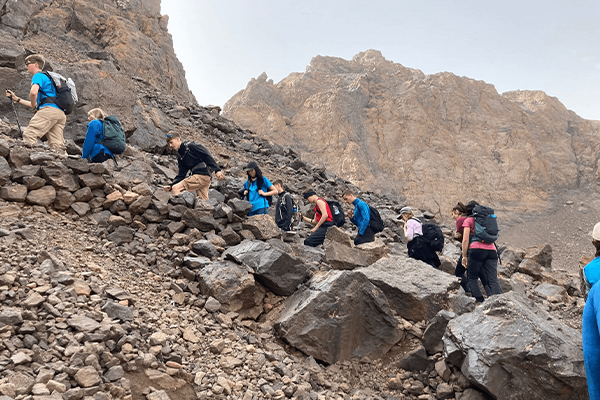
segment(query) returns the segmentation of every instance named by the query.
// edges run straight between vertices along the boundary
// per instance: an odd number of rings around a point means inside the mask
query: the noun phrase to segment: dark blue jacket
[[[358,227],[360,235],[363,235],[366,229],[369,225],[370,219],[370,209],[368,205],[363,201],[357,198],[353,202],[354,207],[355,205],[354,216],[349,220],[353,223]]]
[[[90,121],[87,128],[87,132],[82,151],[82,158],[91,160],[97,155],[104,152],[108,155],[113,156],[112,152],[102,144],[100,142],[104,137],[103,132],[104,130],[102,121],[95,119]]]

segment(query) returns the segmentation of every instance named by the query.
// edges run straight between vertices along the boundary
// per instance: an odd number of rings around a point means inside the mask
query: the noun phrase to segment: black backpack
[[[340,203],[334,200],[326,200],[327,203],[333,215],[332,216],[333,222],[335,226],[342,227],[345,223],[345,217],[343,209]]]
[[[369,225],[374,232],[377,233],[382,232],[384,228],[384,224],[379,213],[377,209],[372,206],[369,205],[370,212],[370,216]]]
[[[265,177],[263,177],[262,191],[267,192],[269,191],[269,187],[267,185],[267,181]],[[273,201],[273,197],[272,195],[270,196],[265,196],[269,206],[272,206]]]
[[[487,207],[481,205],[477,205],[473,209],[472,215],[475,223],[475,228],[473,234],[469,239],[470,242],[478,241],[490,244],[495,242],[497,239],[499,234],[499,230],[496,217],[493,208]]]
[[[125,134],[123,130],[120,122],[116,116],[111,115],[104,118],[103,123],[103,139],[99,142],[111,151],[114,155],[121,154],[125,151],[126,147],[126,141]]]
[[[46,72],[43,72],[50,80],[56,92],[56,97],[50,96],[41,90],[40,91],[45,97],[40,102],[39,106],[50,103],[55,104],[67,115],[71,114],[75,107],[75,101],[77,100],[77,96],[74,83],[71,79],[67,80],[59,74]],[[54,75],[62,84],[57,85],[52,75]]]
[[[431,223],[427,223],[422,225],[423,238],[427,241],[428,245],[429,243],[430,248],[438,252],[442,250],[444,246],[444,236],[441,229],[438,225]]]

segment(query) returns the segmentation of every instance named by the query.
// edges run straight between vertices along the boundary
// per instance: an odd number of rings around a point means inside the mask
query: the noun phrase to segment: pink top
[[[456,221],[456,229],[457,233],[463,233],[463,224],[465,220],[468,217],[464,216],[460,216],[462,217],[458,217]]]
[[[476,242],[471,242],[469,245],[469,249],[477,249],[492,250],[496,250],[495,244],[491,243],[486,243],[478,241],[474,241]],[[470,217],[466,218],[463,224],[463,228],[469,228],[470,230],[469,235],[472,235],[474,231],[475,227],[474,219],[473,217]]]
[[[422,224],[416,220],[411,218],[406,223],[406,235],[409,240],[413,239],[415,235],[422,235]]]

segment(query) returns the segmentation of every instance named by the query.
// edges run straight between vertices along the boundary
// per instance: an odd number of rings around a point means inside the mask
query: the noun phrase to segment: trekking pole
[[[19,131],[21,135],[23,134],[19,121],[18,116],[15,105],[14,106],[14,101],[11,95],[10,98],[10,99],[14,114],[15,114],[15,116],[19,130]]]

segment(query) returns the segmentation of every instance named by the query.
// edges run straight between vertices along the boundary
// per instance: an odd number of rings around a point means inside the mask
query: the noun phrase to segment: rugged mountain
[[[48,59],[47,68],[72,78],[78,87],[79,102],[76,111],[68,117],[64,137],[82,142],[85,136],[86,112],[92,108],[99,107],[120,118],[127,133],[129,142],[143,149],[152,150],[165,146],[164,133],[173,128],[164,112],[149,100],[148,95],[153,93],[181,102],[196,102],[188,88],[183,67],[174,54],[171,36],[167,30],[168,17],[160,15],[160,0],[101,0],[92,2],[76,0],[53,1],[43,0],[9,1],[0,0],[0,87],[12,89],[23,98],[28,92],[32,81],[24,66],[24,58],[31,53],[41,53]],[[10,104],[4,97],[0,104],[0,113],[14,120]],[[32,114],[27,108],[17,107],[21,124],[25,127]]]
[[[429,75],[387,60],[376,50],[357,54],[352,60],[318,56],[312,59],[305,73],[292,73],[276,85],[264,74],[250,81],[245,89],[237,93],[224,106],[224,116],[270,140],[297,148],[307,160],[324,165],[331,171],[365,189],[394,193],[401,192],[413,202],[444,213],[451,204],[475,198],[505,209],[539,209],[557,188],[581,187],[595,182],[598,177],[599,122],[585,120],[565,108],[559,100],[540,91],[518,91],[499,94],[493,85],[445,72]]]

